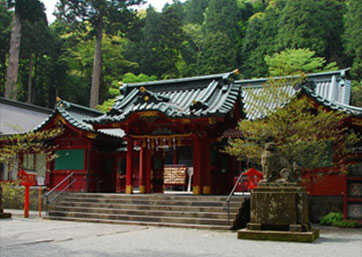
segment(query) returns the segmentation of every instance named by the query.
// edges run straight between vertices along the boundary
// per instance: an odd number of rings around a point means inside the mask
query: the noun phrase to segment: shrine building
[[[147,194],[173,191],[197,194],[225,195],[229,193],[241,171],[251,168],[246,161],[240,161],[222,152],[228,138],[239,137],[240,133],[235,128],[241,119],[257,119],[262,117],[251,109],[252,96],[250,90],[256,93],[262,90],[268,79],[235,80],[236,72],[142,83],[124,84],[120,86],[120,95],[111,109],[104,113],[59,99],[53,113],[32,131],[40,131],[61,126],[65,132],[51,142],[57,147],[56,159],[47,163],[47,169],[43,173],[45,184],[50,190],[73,172],[75,182],[68,190],[75,192],[89,192],[138,193]],[[350,83],[346,77],[348,70],[310,74],[306,77],[308,82],[314,84],[314,89],[303,86],[297,90],[291,86],[286,88],[290,95],[307,97],[318,106],[322,106],[328,110],[346,112],[349,117],[346,124],[361,134],[362,124],[362,109],[350,106]],[[336,172],[332,174],[328,172],[334,169],[333,165],[328,167],[321,167],[318,171],[325,172],[326,176],[312,185],[305,185],[312,196],[336,196],[342,199],[350,182],[347,176]],[[19,159],[19,167],[31,172],[37,173],[37,154],[25,153]],[[351,160],[360,167],[361,153],[359,149]],[[360,168],[356,168],[354,178],[362,177]],[[276,109],[278,104],[271,103]]]

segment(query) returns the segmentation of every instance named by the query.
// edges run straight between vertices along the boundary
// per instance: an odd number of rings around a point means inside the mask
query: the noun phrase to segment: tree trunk
[[[102,18],[100,18],[96,29],[96,40],[94,58],[93,66],[92,81],[91,89],[90,94],[90,107],[93,108],[99,104],[99,97],[100,79],[101,75],[102,57],[101,47],[102,47],[103,25]]]
[[[27,103],[31,103],[32,95],[32,81],[33,65],[33,56],[34,55],[30,54],[29,71],[28,77],[28,81],[27,98]]]
[[[20,15],[16,11],[13,17],[10,43],[9,58],[7,72],[5,87],[5,95],[4,93],[5,98],[9,98],[16,99],[17,93],[16,85],[17,83],[19,63],[20,42],[21,40],[21,26]]]

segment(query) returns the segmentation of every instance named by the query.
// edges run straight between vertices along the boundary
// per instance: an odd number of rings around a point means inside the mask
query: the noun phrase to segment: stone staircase
[[[120,224],[147,225],[160,226],[214,229],[228,230],[235,227],[240,209],[248,196],[233,196],[230,205],[230,224],[228,220],[226,201],[226,196],[205,196],[162,194],[136,194],[132,195],[118,194],[90,193],[67,193],[60,199],[50,206],[49,211],[48,219],[72,221],[97,222]]]

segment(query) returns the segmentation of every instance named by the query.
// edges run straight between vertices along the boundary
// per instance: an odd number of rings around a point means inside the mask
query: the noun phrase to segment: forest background
[[[0,0],[0,96],[4,96],[7,80],[9,81],[9,67],[15,63],[11,60],[12,50],[18,46],[18,69],[13,77],[15,95],[7,96],[18,100],[52,108],[58,96],[66,100],[83,105],[94,107],[105,102],[103,109],[108,108],[112,99],[117,95],[120,82],[126,83],[228,72],[240,68],[240,78],[268,77],[275,74],[270,66],[282,58],[282,63],[309,61],[319,61],[320,65],[305,66],[304,72],[316,72],[331,69],[351,67],[352,91],[352,105],[362,106],[362,87],[361,83],[362,63],[362,4],[359,0],[187,0],[182,2],[175,0],[170,4],[166,4],[159,13],[151,5],[145,10],[140,10],[137,5],[145,1],[139,0],[115,1],[105,0],[95,1],[59,0],[55,12],[57,18],[52,24],[48,24],[42,0]],[[19,40],[15,42],[11,36],[17,18],[21,27]],[[281,55],[277,54],[288,49],[300,49],[299,54]]]

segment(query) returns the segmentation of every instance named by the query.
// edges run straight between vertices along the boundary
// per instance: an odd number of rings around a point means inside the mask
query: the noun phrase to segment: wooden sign
[[[186,175],[187,167],[182,165],[165,165],[164,168],[164,184],[171,185],[185,185],[186,181]]]

